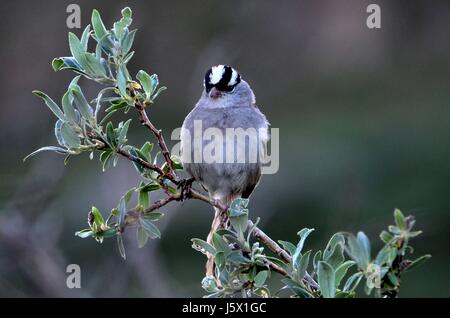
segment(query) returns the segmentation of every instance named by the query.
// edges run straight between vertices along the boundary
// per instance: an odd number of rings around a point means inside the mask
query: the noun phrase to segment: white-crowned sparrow
[[[210,197],[228,205],[237,197],[248,198],[260,179],[262,162],[265,154],[268,137],[268,122],[256,105],[254,93],[247,82],[243,80],[237,71],[228,65],[218,65],[209,69],[205,75],[203,92],[195,107],[188,115],[184,121],[181,133],[181,159],[187,172],[204,187]],[[213,233],[218,229],[226,226],[226,216],[216,209],[215,217],[208,238],[209,243]],[[213,265],[211,258],[207,265],[207,275],[213,275]]]

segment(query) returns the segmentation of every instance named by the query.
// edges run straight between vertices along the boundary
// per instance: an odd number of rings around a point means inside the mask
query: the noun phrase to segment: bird
[[[221,64],[209,68],[204,77],[202,94],[195,106],[186,117],[182,126],[180,140],[180,156],[183,166],[187,173],[205,189],[212,200],[218,200],[228,206],[237,198],[249,198],[261,178],[262,166],[267,155],[267,147],[269,122],[256,104],[255,96],[250,86],[232,66]],[[210,231],[206,241],[211,244],[213,234],[219,229],[227,226],[227,216],[216,207],[215,214]],[[214,259],[209,255],[206,267],[206,276],[214,276]],[[248,138],[240,138],[227,133],[233,131],[257,132],[254,134],[249,133]],[[211,151],[209,159],[204,156],[207,150]]]

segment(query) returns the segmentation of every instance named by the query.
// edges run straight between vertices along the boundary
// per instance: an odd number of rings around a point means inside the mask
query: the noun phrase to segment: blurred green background
[[[226,63],[236,67],[254,89],[258,104],[273,126],[280,129],[280,169],[277,174],[264,176],[250,203],[251,217],[262,217],[261,227],[274,238],[295,241],[297,231],[303,227],[315,227],[315,231],[307,243],[307,248],[323,248],[330,235],[341,230],[366,232],[375,246],[379,247],[378,233],[391,223],[394,207],[417,217],[417,227],[425,232],[413,242],[417,255],[430,253],[434,256],[427,264],[404,276],[400,296],[405,297],[450,297],[450,146],[450,1],[255,1],[76,1],[82,7],[82,27],[89,23],[92,8],[98,8],[109,25],[119,17],[121,8],[128,5],[134,10],[134,27],[139,28],[135,41],[135,56],[129,67],[133,74],[142,69],[159,74],[161,83],[168,87],[150,113],[152,120],[164,130],[167,140],[172,129],[179,126],[200,95],[204,73],[211,65]],[[74,157],[66,168],[61,156],[45,153],[24,164],[21,158],[38,147],[56,143],[53,133],[54,117],[40,100],[31,94],[32,89],[41,89],[59,101],[73,75],[67,71],[54,73],[50,66],[51,58],[68,55],[66,8],[72,1],[54,1],[1,1],[0,6],[1,72],[0,143],[0,296],[164,297],[200,296],[205,258],[190,247],[190,237],[207,237],[213,210],[205,204],[191,201],[164,207],[165,217],[159,224],[164,236],[138,250],[134,230],[126,233],[127,262],[120,258],[114,240],[106,240],[102,245],[75,237],[73,232],[86,227],[86,214],[93,203],[105,212],[115,206],[123,192],[140,181],[130,163],[122,160],[116,168],[103,173],[97,159],[91,163],[86,155]],[[382,29],[369,31],[366,25],[368,3],[380,4],[382,12]],[[66,288],[66,266],[72,263],[81,265],[81,289]],[[139,145],[151,136],[133,118],[130,141]],[[80,83],[93,98],[99,87],[84,80]]]

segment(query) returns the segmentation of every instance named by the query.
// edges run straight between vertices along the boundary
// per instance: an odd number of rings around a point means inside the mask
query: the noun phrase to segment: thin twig
[[[273,252],[280,257],[286,262],[290,263],[292,259],[290,255],[274,241],[267,235],[261,230],[257,227],[254,228],[253,234],[257,240],[262,242]],[[254,224],[250,219],[249,221],[249,226],[253,228]]]
[[[269,249],[280,257],[286,262],[289,263],[292,261],[292,257],[272,239],[260,229],[257,227],[254,228],[253,234],[257,240],[266,245]],[[319,289],[319,285],[315,281],[307,272],[303,279],[305,283],[314,289]],[[250,219],[248,222],[250,227],[254,227],[254,224]]]
[[[284,276],[289,276],[289,275],[284,269],[272,262],[268,260],[265,260],[265,263],[269,266],[271,270],[276,272]]]
[[[168,173],[166,173],[158,166],[148,162],[138,157],[134,156],[128,152],[124,150],[119,148],[116,152],[126,158],[144,167],[145,168],[156,172],[161,176],[168,179],[177,185],[179,182],[179,180],[175,178],[172,174]]]
[[[125,215],[125,221],[120,230],[123,232],[124,228],[127,226],[129,226],[137,224],[140,216],[143,215],[150,214],[150,213],[159,209],[164,206],[173,201],[179,200],[179,196],[173,195],[175,196],[169,196],[165,198],[159,200],[154,203],[153,204],[142,211],[138,211],[135,209],[128,211]]]
[[[138,118],[142,125],[149,129],[156,138],[158,142],[159,147],[161,150],[164,158],[170,170],[170,173],[174,172],[173,165],[171,158],[170,153],[166,144],[163,136],[161,130],[157,129],[149,119],[145,110],[145,106],[142,102],[137,99],[135,99],[135,106],[138,111]],[[130,92],[131,97],[134,98],[137,96],[133,88]]]

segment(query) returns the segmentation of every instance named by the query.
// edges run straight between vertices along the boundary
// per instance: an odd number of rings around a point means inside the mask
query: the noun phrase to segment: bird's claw
[[[182,190],[181,191],[180,200],[183,201],[190,198],[192,185],[195,180],[194,178],[190,178],[188,179],[182,179],[178,185],[177,188]]]

